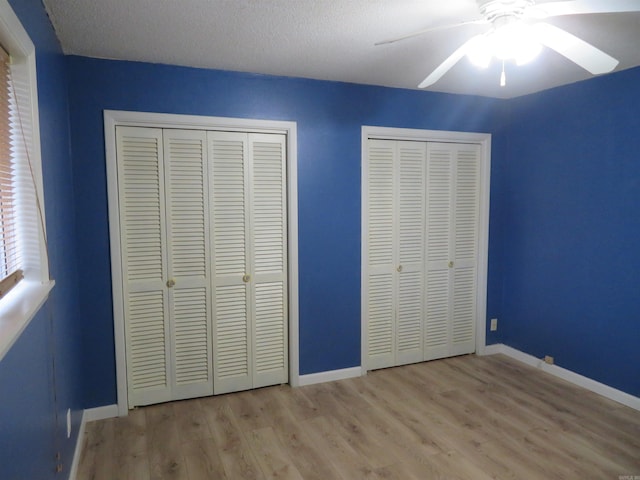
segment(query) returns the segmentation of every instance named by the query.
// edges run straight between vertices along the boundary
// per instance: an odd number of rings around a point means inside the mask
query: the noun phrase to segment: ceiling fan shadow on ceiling
[[[594,75],[611,72],[619,64],[618,60],[587,42],[562,29],[541,20],[552,17],[572,15],[632,12],[640,12],[640,0],[575,0],[538,3],[533,0],[477,0],[480,18],[451,25],[438,26],[418,31],[396,38],[383,41],[375,44],[381,45],[394,43],[428,33],[473,24],[485,24],[490,26],[489,31],[472,37],[456,50],[419,84],[417,88],[426,88],[436,83],[457,63],[466,55],[474,65],[486,68],[494,57],[502,62],[501,86],[506,84],[504,65],[506,61],[513,61],[520,66],[534,59],[544,46],[557,52]]]

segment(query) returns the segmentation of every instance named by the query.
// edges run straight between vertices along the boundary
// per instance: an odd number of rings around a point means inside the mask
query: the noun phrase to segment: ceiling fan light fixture
[[[525,45],[522,45],[518,53],[515,57],[516,65],[521,66],[531,62],[539,55],[542,49],[542,45],[536,42],[531,42]]]
[[[531,26],[521,21],[513,21],[498,27],[489,34],[491,40],[493,51],[493,55],[500,60],[506,61],[511,60],[515,60],[518,65],[522,65],[531,61],[540,53],[542,47],[536,38]]]
[[[477,37],[476,41],[469,45],[467,55],[467,57],[472,64],[480,68],[487,69],[493,56],[493,52],[487,36]]]
[[[481,68],[487,68],[493,57],[501,61],[515,61],[517,65],[523,65],[535,59],[542,49],[542,45],[538,42],[531,26],[521,21],[511,21],[495,28],[486,34],[478,38],[468,47],[467,56],[471,63]]]

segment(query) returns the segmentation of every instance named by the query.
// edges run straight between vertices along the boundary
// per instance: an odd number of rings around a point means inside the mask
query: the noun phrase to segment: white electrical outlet
[[[492,318],[490,321],[490,331],[496,331],[498,327],[498,319],[496,318]]]
[[[67,411],[66,419],[67,421],[67,438],[70,438],[71,434],[71,412],[70,407]]]

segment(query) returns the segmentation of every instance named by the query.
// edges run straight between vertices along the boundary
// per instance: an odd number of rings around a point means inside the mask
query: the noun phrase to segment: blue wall
[[[361,125],[368,125],[484,132],[493,133],[493,161],[495,166],[502,164],[506,147],[502,123],[506,116],[506,103],[498,100],[328,82],[254,75],[159,65],[69,57],[68,64],[77,218],[78,258],[81,265],[81,309],[86,320],[84,357],[88,407],[116,403],[113,329],[103,122],[103,109],[130,110],[296,121],[298,128],[299,264],[300,324],[300,374],[352,367],[360,364],[360,201]],[[493,281],[499,287],[490,289],[489,316],[498,314],[500,282]],[[491,276],[498,275],[499,269],[491,268]],[[492,246],[492,256],[501,253]],[[492,231],[500,228],[492,223]]]
[[[504,197],[496,200],[503,203],[504,289],[501,327],[504,343],[537,356],[552,355],[558,365],[640,397],[640,67],[611,75],[512,100]]]
[[[39,0],[11,0],[11,5],[36,46],[42,159],[44,179],[44,195],[51,269],[51,275],[57,282],[48,300],[0,364],[0,463],[2,467],[1,478],[12,480],[66,478],[70,468],[80,419],[80,412],[83,407],[80,347],[81,338],[80,319],[77,298],[77,286],[74,201],[69,135],[66,64],[53,29]],[[66,408],[72,408],[73,433],[70,439],[66,438]],[[64,475],[54,475],[56,452],[60,452]]]

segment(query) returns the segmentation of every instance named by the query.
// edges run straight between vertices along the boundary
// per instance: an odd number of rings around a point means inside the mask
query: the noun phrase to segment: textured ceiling
[[[65,53],[93,57],[139,61],[379,85],[413,89],[436,67],[469,37],[486,30],[487,26],[471,25],[433,32],[389,45],[373,46],[376,42],[410,33],[430,26],[453,23],[476,18],[478,13],[475,0],[44,0]],[[463,59],[437,83],[427,90],[508,98],[590,78],[589,73],[552,51],[545,49],[533,63],[523,67],[506,64],[507,87],[499,87],[500,66],[496,61],[486,70],[480,70]],[[640,13],[624,13],[557,17],[548,21],[591,43],[620,60],[617,71],[640,65]]]

